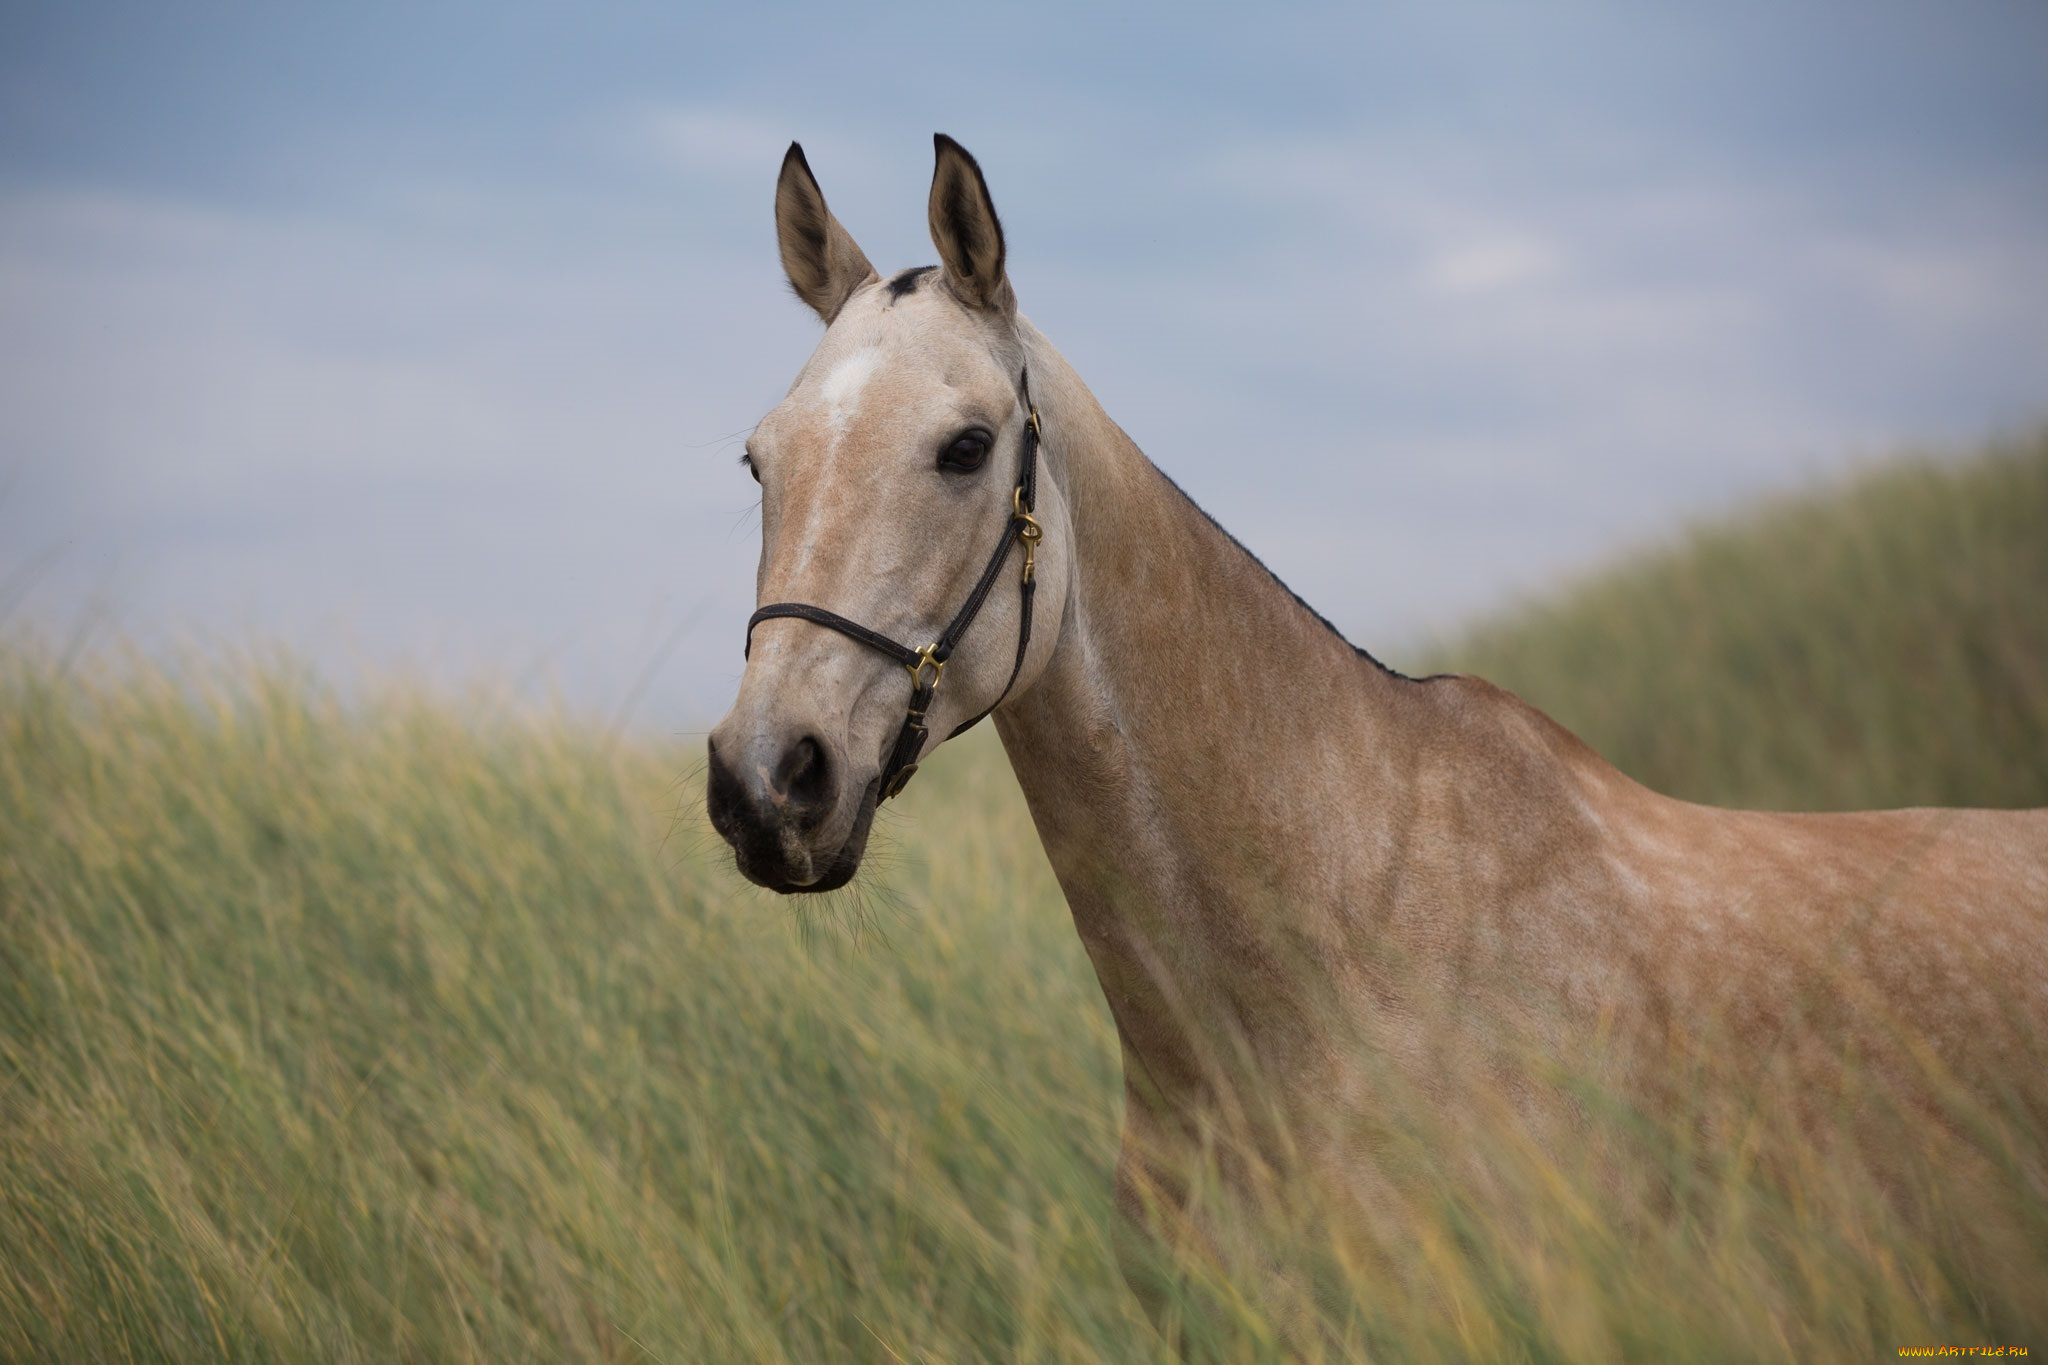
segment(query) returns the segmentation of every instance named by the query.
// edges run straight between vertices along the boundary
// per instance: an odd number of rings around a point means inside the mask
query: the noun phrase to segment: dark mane
[[[937,270],[936,265],[904,269],[885,283],[892,303],[915,291],[923,278]]]
[[[1425,682],[1455,675],[1437,674],[1416,678],[1389,667],[1365,649],[1354,644],[1325,616],[1308,603],[1192,498],[1172,477],[1154,463],[1153,467],[1175,492],[1241,553],[1261,570],[1299,606],[1367,663],[1383,673],[1402,681]]]

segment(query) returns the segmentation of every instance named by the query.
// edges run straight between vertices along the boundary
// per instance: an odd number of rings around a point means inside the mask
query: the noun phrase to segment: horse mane
[[[1197,513],[1230,544],[1324,628],[1350,648],[1356,656],[1387,676],[1403,682],[1427,682],[1454,676],[1449,674],[1434,674],[1419,678],[1405,674],[1387,665],[1366,649],[1350,641],[1338,627],[1297,593],[1268,566],[1187,493],[1170,475],[1147,457],[1147,462],[1184,502]]]

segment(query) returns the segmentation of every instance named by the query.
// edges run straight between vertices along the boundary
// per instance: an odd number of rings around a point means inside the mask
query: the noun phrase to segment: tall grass
[[[1686,799],[1754,808],[1843,809],[1921,805],[2048,806],[2048,431],[2006,443],[1965,464],[1908,459],[1840,485],[1780,500],[1733,521],[1696,528],[1674,546],[1604,571],[1571,591],[1518,609],[1433,650],[1438,667],[1483,675],[1544,709],[1639,781]]]
[[[1476,1092],[1458,1118],[1389,1102],[1374,1139],[1404,1180],[1364,1239],[1341,1240],[1274,1191],[1300,1246],[1230,1275],[1194,1253],[1178,1262],[1184,1341],[1159,1338],[1122,1286],[1110,1240],[1120,1077],[1113,1029],[997,746],[979,731],[931,762],[877,835],[879,868],[817,910],[742,885],[697,810],[698,741],[623,742],[571,717],[391,690],[346,704],[285,660],[71,657],[19,636],[0,647],[0,1357],[31,1359],[874,1361],[1272,1359],[1863,1359],[1919,1344],[2048,1343],[2048,1159],[2019,1111],[1958,1109],[1954,1125],[1901,1125],[1883,1177],[1773,1120],[1768,1102],[1646,1135],[1639,1114],[1598,1108],[1585,1149],[1559,1159]],[[2048,444],[1956,468],[1899,471],[1636,565],[1463,647],[1665,787],[1787,804],[2046,801]],[[1603,1174],[1603,1142],[1637,1151],[1657,1178],[1623,1189]]]
[[[64,667],[51,654],[17,643],[6,653],[0,724],[0,1355],[104,1358],[682,1360],[1143,1356],[1145,1338],[1104,1257],[1116,1070],[1110,1031],[1033,835],[986,754],[935,769],[890,832],[886,890],[871,895],[859,936],[793,933],[787,903],[744,887],[708,843],[693,805],[696,747],[622,748],[564,718],[537,720],[395,695],[347,708],[287,669],[259,664]]]

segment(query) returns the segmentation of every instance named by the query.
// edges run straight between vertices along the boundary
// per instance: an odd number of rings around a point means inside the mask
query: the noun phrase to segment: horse
[[[1536,708],[1474,676],[1405,677],[1349,643],[1153,465],[1016,305],[1001,222],[977,160],[940,133],[927,216],[940,263],[882,277],[831,211],[799,145],[789,146],[774,193],[779,254],[790,286],[826,326],[814,353],[747,442],[743,462],[761,486],[761,559],[739,695],[708,741],[707,813],[746,878],[783,894],[841,887],[858,871],[875,814],[940,742],[991,714],[1120,1037],[1126,1094],[1115,1198],[1127,1224],[1149,1235],[1191,1197],[1187,1166],[1228,1132],[1236,1146],[1337,1205],[1372,1181],[1373,1153],[1350,1120],[1398,1092],[1419,1103],[1444,1097],[1457,1053],[1566,1146],[1585,1115],[1514,1057],[1590,1057],[1644,1106],[1672,1105],[1672,1049],[1695,1035],[1744,1064],[1791,1058],[1803,1086],[1848,1055],[1882,1071],[1927,1072],[1993,1090],[2037,1077],[2048,1032],[2048,811],[1930,810],[1804,814],[1711,809],[1639,786]]]

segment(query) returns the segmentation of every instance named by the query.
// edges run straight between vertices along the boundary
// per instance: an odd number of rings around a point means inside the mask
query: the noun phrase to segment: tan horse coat
[[[1460,1036],[1483,1051],[1504,1036],[1573,1056],[1600,1050],[1620,1082],[1654,1098],[1661,1064],[1691,1036],[1714,1036],[1745,1065],[1825,1066],[1845,1048],[1881,1067],[1936,1066],[1975,1086],[2033,1084],[2048,1031],[2048,812],[1935,811],[1794,815],[1718,810],[1669,799],[1634,783],[1537,710],[1477,678],[1404,679],[1356,652],[1175,489],[1113,422],[1049,343],[1013,309],[996,218],[977,167],[943,138],[931,216],[944,267],[904,291],[880,280],[829,213],[794,148],[777,199],[791,282],[831,325],[815,356],[749,448],[765,490],[761,599],[821,603],[916,645],[934,635],[989,549],[1014,477],[1023,363],[1046,428],[1040,511],[1046,529],[1032,658],[995,721],[1122,1037],[1128,1092],[1120,1198],[1136,1214],[1145,1189],[1173,1197],[1176,1160],[1249,1091],[1266,1098],[1242,1134],[1255,1146],[1290,1127],[1292,1161],[1336,1187],[1366,1155],[1346,1146],[1344,1115],[1373,1103],[1362,1046],[1428,1093]],[[735,708],[712,736],[713,812],[751,877],[792,890],[859,855],[873,807],[872,778],[901,718],[904,672],[831,631],[786,619],[762,624]],[[987,704],[1007,675],[1016,624],[1015,584],[1007,577],[946,677],[934,735]],[[997,438],[979,476],[934,468],[930,452],[975,423]],[[1506,1076],[1537,1105],[1543,1087]]]

